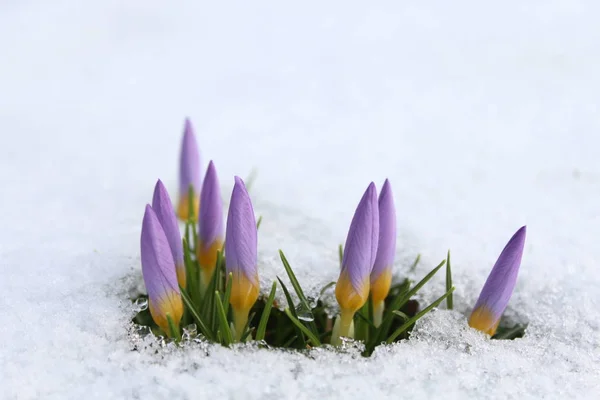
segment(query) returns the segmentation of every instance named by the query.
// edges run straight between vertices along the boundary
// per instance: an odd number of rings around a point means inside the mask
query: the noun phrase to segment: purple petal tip
[[[154,301],[166,295],[168,291],[179,292],[174,262],[168,240],[165,234],[161,224],[153,208],[148,204],[146,206],[142,225],[141,240],[141,251],[142,271],[144,280],[149,297]]]
[[[379,236],[376,257],[370,279],[375,280],[383,272],[392,267],[395,255],[396,245],[396,217],[394,201],[390,183],[386,178],[378,198],[379,218]]]
[[[158,178],[153,195],[152,207],[161,225],[168,240],[170,246],[174,261],[176,265],[182,265],[184,260],[181,236],[177,220],[171,200],[167,190],[161,180]]]
[[[202,187],[200,203],[203,205],[200,209],[199,224],[199,237],[204,246],[209,246],[217,240],[223,241],[223,221],[222,202],[219,183],[215,167],[212,159],[209,163]]]
[[[350,278],[353,287],[357,292],[361,291],[364,284],[368,283],[370,274],[372,270],[376,255],[378,246],[379,230],[379,214],[376,188],[375,184],[371,182],[361,199],[357,207],[349,229],[344,251],[342,263],[342,270],[347,272]]]
[[[524,249],[526,234],[526,226],[523,226],[513,235],[502,251],[492,269],[485,283],[478,300],[474,308],[476,310],[482,307],[490,311],[496,320],[499,320],[509,301],[515,287]]]
[[[186,118],[183,136],[181,144],[180,163],[179,179],[180,185],[179,191],[180,198],[186,198],[190,185],[191,185],[198,195],[201,185],[201,168],[199,151],[192,124],[188,117]]]
[[[254,281],[257,275],[257,233],[255,217],[250,197],[242,180],[236,176],[229,207],[226,229],[225,250],[227,272],[243,271],[248,279]]]

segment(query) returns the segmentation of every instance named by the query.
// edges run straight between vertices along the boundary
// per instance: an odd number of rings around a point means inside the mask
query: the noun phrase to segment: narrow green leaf
[[[284,343],[282,347],[285,348],[286,348],[290,347],[293,342],[299,337],[297,336],[292,336],[289,340]]]
[[[495,334],[491,339],[498,340],[513,340],[520,337],[523,337],[525,333],[525,330],[527,327],[526,323],[525,325],[517,324],[511,328],[505,329],[502,331]]]
[[[280,257],[292,285],[301,302],[307,303],[307,301],[299,283],[291,267],[282,250],[279,250]]]
[[[367,306],[368,314],[368,319],[371,323],[369,325],[368,334],[364,342],[368,342],[369,338],[373,337],[376,333],[377,327],[373,324],[374,318],[374,312],[372,296],[370,295],[367,303],[368,307]]]
[[[189,206],[188,213],[188,222],[193,223],[194,223],[195,219],[194,211],[195,213],[194,204],[194,190],[193,185],[190,184],[188,191],[188,208]]]
[[[192,262],[188,245],[187,239],[182,237],[182,243],[184,259],[184,264],[186,272],[186,284],[187,288],[193,292],[192,273]]]
[[[402,282],[391,286],[390,290],[390,294],[394,293],[394,295],[401,295],[405,293],[407,293],[410,288],[410,284],[413,283],[408,279],[406,279]]]
[[[376,329],[375,325],[365,316],[360,312],[358,312],[354,315],[357,315],[361,321],[365,323],[366,325],[375,329]]]
[[[319,339],[322,340],[326,338],[328,336],[332,334],[332,330],[328,330],[324,332],[323,332],[319,335]]]
[[[271,311],[276,293],[277,283],[278,282],[274,281],[269,295],[262,313],[260,321],[258,326],[256,335],[255,340],[259,341],[264,340],[266,329],[267,324]]]
[[[187,307],[192,316],[196,323],[201,333],[209,340],[214,341],[214,336],[203,321],[199,314],[197,312],[195,307],[190,298],[188,294],[184,288],[180,286],[180,290],[183,301]]]
[[[421,254],[418,254],[415,260],[409,269],[411,272],[415,270],[417,266],[420,261]]]
[[[222,256],[220,250],[217,254],[216,268],[204,294],[203,298],[201,300],[201,308],[200,312],[203,317],[211,327],[212,329],[216,330],[217,324],[215,308],[215,303],[213,294],[215,290],[220,290],[219,284],[221,271],[220,264]]]
[[[220,331],[223,335],[223,344],[227,346],[233,343],[233,338],[232,334],[224,309],[221,299],[219,291],[218,290],[214,292],[214,296],[216,305],[216,312],[220,327]]]
[[[410,317],[404,313],[398,310],[394,310],[396,311],[393,311],[393,314],[402,318],[404,319],[402,320],[408,320]]]
[[[294,289],[300,301],[301,305],[306,311],[312,315],[312,310],[294,273],[291,267],[282,250],[279,250],[280,257],[286,271]],[[316,325],[313,320],[308,323],[309,326],[314,335],[318,334]]]
[[[453,292],[455,288],[453,287],[442,296],[436,300],[426,308],[408,320],[393,333],[386,341],[389,344],[393,342],[396,338],[410,327],[414,323],[419,319],[436,307]]]
[[[450,258],[450,250],[448,250],[446,264],[446,291],[449,291],[452,286],[453,286],[452,281],[452,276]],[[447,309],[452,311],[453,307],[453,297],[452,292],[446,299]]]
[[[191,225],[191,229],[193,240],[193,246],[190,246],[191,250],[192,248],[195,255],[196,253],[196,252],[198,244],[198,237],[197,226],[196,222],[193,222]]]
[[[175,323],[173,319],[169,313],[167,313],[166,316],[169,328],[169,337],[173,338],[178,343],[181,339],[179,328]]]
[[[254,311],[253,313],[251,313],[243,329],[243,334],[241,337],[240,342],[245,342],[248,337],[251,333],[253,331],[249,327],[252,320],[256,314]]]
[[[319,293],[319,297],[320,299],[325,292],[325,291],[337,283],[335,281],[331,281],[333,282],[330,282],[321,289]]]
[[[410,290],[404,294],[400,293],[392,302],[389,307],[385,309],[383,320],[376,334],[373,335],[373,339],[369,341],[366,347],[366,352],[372,352],[376,346],[382,342],[389,331],[394,318],[394,314],[393,312],[398,310],[405,305],[408,300],[440,270],[447,260],[444,260],[431,271]]]
[[[441,260],[443,261],[430,272],[420,281],[403,297],[402,301],[397,309],[401,308],[411,297],[415,294],[446,264],[446,260]]]
[[[185,240],[188,244],[188,249],[191,242],[190,225],[186,220],[185,224],[184,233],[184,238]]]
[[[233,274],[229,273],[228,277],[227,277],[225,293],[223,299],[223,304],[226,317],[228,315],[229,307],[229,303],[232,287],[232,283],[233,277],[232,279]]]
[[[262,222],[263,216],[262,218],[262,214],[261,217],[260,215],[256,223],[256,227],[257,231],[259,229]]]
[[[288,303],[288,307],[291,311],[294,317],[298,318],[297,317],[295,309],[295,306],[289,292],[287,288],[280,278],[278,276],[277,278],[281,286],[285,296]],[[302,330],[298,329],[295,325],[296,332],[297,330],[297,335],[300,339],[303,347],[307,346],[306,345],[305,339]]]
[[[319,346],[322,344],[321,343],[317,337],[306,327],[297,319],[292,315],[292,313],[289,308],[285,308],[285,312],[288,317],[307,337],[313,344],[313,346]]]
[[[354,321],[355,328],[354,333],[355,333],[354,338],[360,340],[367,342],[368,340],[368,335],[369,325],[371,322],[368,318],[368,306],[369,308],[368,301],[354,314],[359,318]]]
[[[209,296],[212,297],[210,313],[211,313],[211,325],[215,331],[219,323],[219,319],[218,315],[217,315],[219,311],[216,304],[216,298],[213,296]],[[221,275],[222,271],[217,267],[214,272],[214,278],[213,283],[214,282],[212,290],[221,292],[221,280],[222,282]]]
[[[366,346],[368,350],[372,351],[374,348],[376,346],[382,342],[389,331],[391,327],[394,318],[394,314],[393,312],[400,308],[400,304],[402,301],[403,296],[397,296],[392,302],[389,307],[385,310],[383,320],[376,332]]]
[[[343,259],[343,246],[341,243],[338,247],[338,252],[340,268],[341,268]]]

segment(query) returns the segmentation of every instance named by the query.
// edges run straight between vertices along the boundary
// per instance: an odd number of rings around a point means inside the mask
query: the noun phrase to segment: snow
[[[505,2],[493,5],[472,1],[414,3],[306,2],[202,3],[190,1],[39,1],[3,2],[0,15],[0,168],[2,224],[0,231],[0,341],[0,371],[3,398],[175,399],[210,398],[252,399],[357,398],[594,398],[600,389],[599,312],[600,163],[598,159],[600,38],[597,16],[600,6],[593,1]],[[204,344],[188,349],[161,348],[148,337],[137,352],[128,324],[133,312],[128,297],[140,287],[139,232],[144,206],[150,200],[155,179],[161,177],[175,195],[178,150],[183,118],[188,114],[195,123],[204,163],[214,159],[227,199],[236,173],[244,178],[256,166],[259,175],[252,190],[256,211],[264,217],[259,238],[263,291],[282,270],[276,251],[281,247],[311,294],[337,276],[337,245],[343,241],[356,204],[371,179],[380,187],[385,177],[391,180],[397,206],[399,235],[397,274],[401,278],[418,252],[423,260],[411,277],[420,278],[452,250],[456,311],[437,310],[420,322],[411,340],[380,349],[368,360],[353,351],[337,354],[321,348],[305,354],[259,349],[251,345],[231,350]],[[492,342],[466,326],[466,316],[505,241],[524,223],[529,229],[519,281],[506,316],[530,324],[525,339]],[[421,296],[426,302],[444,293],[442,273]]]

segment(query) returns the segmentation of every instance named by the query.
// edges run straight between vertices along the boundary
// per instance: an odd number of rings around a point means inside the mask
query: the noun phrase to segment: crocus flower
[[[257,231],[255,217],[251,201],[243,181],[237,175],[231,197],[227,221],[225,245],[226,266],[227,274],[232,274],[232,283],[230,299],[230,303],[233,311],[234,325],[237,340],[240,339],[248,318],[248,312],[257,300],[259,293],[259,283],[257,267]]]
[[[186,287],[186,273],[181,234],[179,229],[177,219],[168,193],[160,178],[156,183],[153,196],[152,207],[161,225],[169,243],[175,265],[177,276],[177,280],[182,287]]]
[[[141,252],[142,272],[149,299],[149,308],[153,319],[161,329],[170,335],[169,318],[178,326],[183,314],[183,306],[175,269],[175,265],[167,237],[155,212],[150,205],[147,204],[143,220],[141,236]]]
[[[377,251],[373,269],[370,276],[371,292],[374,314],[374,322],[376,326],[380,326],[384,309],[384,301],[388,294],[391,285],[392,275],[392,268],[394,260],[396,247],[396,218],[394,201],[389,181],[386,179],[379,195],[378,205],[379,213],[379,234]]]
[[[508,303],[514,289],[522,257],[526,235],[526,226],[522,226],[512,237],[501,253],[485,283],[478,300],[469,319],[469,325],[474,328],[486,333],[490,335],[494,335],[498,326],[500,319]]]
[[[332,335],[332,344],[339,344],[339,336],[352,337],[353,318],[356,311],[364,305],[368,298],[370,286],[370,276],[377,252],[379,232],[379,218],[377,196],[375,185],[371,183],[364,194],[356,210],[350,226],[344,249],[341,272],[336,287],[335,294],[341,310],[340,316],[336,321]]]
[[[179,192],[178,213],[179,219],[186,220],[190,218],[189,201],[189,195],[190,187],[192,188],[194,200],[193,202],[194,208],[194,216],[198,218],[199,202],[199,192],[201,185],[200,159],[197,141],[196,140],[193,127],[189,118],[186,117],[183,137],[181,146],[179,178]]]
[[[222,249],[224,238],[224,231],[222,209],[222,202],[217,174],[213,162],[210,161],[202,186],[201,199],[202,208],[200,209],[199,222],[199,230],[197,252],[197,256],[202,274],[202,284],[205,290],[213,275],[215,269],[218,251]]]

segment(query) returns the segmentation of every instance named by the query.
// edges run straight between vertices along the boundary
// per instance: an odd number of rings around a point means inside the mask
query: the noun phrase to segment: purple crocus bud
[[[152,207],[161,224],[169,243],[176,268],[178,282],[182,287],[186,287],[186,273],[181,235],[176,217],[171,200],[167,191],[160,178],[156,183],[153,196]]]
[[[345,245],[342,261],[341,271],[335,289],[336,298],[340,306],[341,312],[334,325],[330,344],[337,345],[341,344],[341,337],[353,337],[353,319],[355,312],[365,304],[368,298],[370,287],[370,276],[375,260],[378,246],[379,230],[379,217],[377,195],[375,184],[371,182],[363,196],[356,210],[350,226]]]
[[[152,317],[158,326],[169,335],[170,331],[168,320],[168,315],[175,324],[179,325],[183,312],[183,306],[177,279],[174,261],[168,239],[158,218],[151,206],[147,204],[144,215],[141,234],[141,254],[142,272],[149,299],[149,307]]]
[[[396,247],[396,215],[393,197],[390,182],[386,179],[379,195],[378,207],[379,211],[379,235],[377,252],[372,272],[370,276],[371,294],[373,301],[374,314],[376,327],[378,326],[382,317],[384,301],[388,294],[390,289],[392,278],[392,268],[394,260]]]
[[[257,267],[257,231],[255,217],[251,201],[243,181],[236,175],[228,213],[225,243],[226,269],[228,275],[232,273],[232,284],[230,302],[233,311],[235,332],[238,340],[243,333],[242,331],[247,321],[249,311],[256,301],[259,293],[259,283]]]
[[[378,246],[379,230],[379,218],[377,196],[375,184],[371,183],[364,194],[356,210],[350,226],[346,241],[343,255],[341,272],[336,287],[336,297],[342,309],[354,312],[362,307],[368,298],[370,283],[370,276],[375,260]]]
[[[178,213],[179,218],[183,220],[189,219],[191,210],[189,210],[189,191],[191,186],[194,194],[194,207],[193,214],[197,219],[199,206],[199,193],[201,186],[201,169],[198,145],[196,140],[193,127],[189,118],[186,117],[183,137],[181,146],[179,178],[179,190]]]
[[[224,230],[222,204],[219,182],[213,161],[210,161],[202,186],[201,199],[202,208],[200,209],[199,222],[199,230],[197,252],[197,257],[202,273],[202,283],[205,289],[212,277],[215,270],[218,251],[222,249],[224,240]]]
[[[478,300],[469,319],[469,325],[474,328],[493,336],[495,333],[502,315],[509,301],[516,283],[518,272],[522,257],[526,235],[526,226],[522,226],[512,237],[501,253],[485,283]]]

